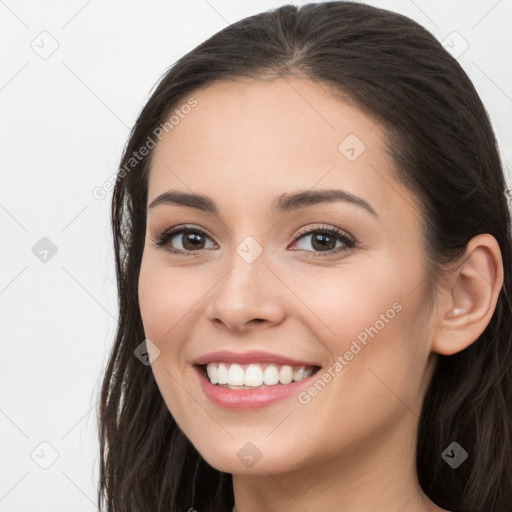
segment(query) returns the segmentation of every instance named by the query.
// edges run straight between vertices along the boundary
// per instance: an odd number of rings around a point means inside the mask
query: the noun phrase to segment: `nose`
[[[285,314],[285,298],[278,292],[284,286],[267,265],[267,261],[263,253],[254,261],[249,263],[237,254],[233,256],[231,268],[214,287],[211,293],[211,298],[207,310],[207,318],[218,327],[237,332],[255,328],[266,328],[278,325],[282,322]]]

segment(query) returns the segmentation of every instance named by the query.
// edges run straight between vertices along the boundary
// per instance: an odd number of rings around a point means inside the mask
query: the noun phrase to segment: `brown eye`
[[[179,228],[174,228],[164,233],[155,241],[155,245],[160,246],[164,246],[166,250],[172,253],[190,253],[194,254],[207,248],[210,248],[205,245],[206,241],[211,239],[202,231],[196,228],[181,227]],[[175,243],[179,247],[174,247]]]
[[[317,233],[311,235],[311,244],[313,249],[321,251],[327,250],[332,250],[336,247],[337,237],[324,233]]]
[[[355,247],[355,241],[345,233],[337,228],[319,228],[301,232],[295,239],[294,247],[303,239],[311,238],[303,243],[303,247],[296,249],[309,253],[313,252],[313,256],[333,255],[349,249]]]
[[[188,250],[192,250],[203,249],[204,243],[204,239],[201,234],[191,232],[187,232],[182,234],[182,238],[181,242],[183,247]]]

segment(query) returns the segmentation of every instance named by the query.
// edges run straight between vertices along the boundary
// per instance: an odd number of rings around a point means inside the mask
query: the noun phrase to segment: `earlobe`
[[[437,311],[438,317],[432,341],[432,350],[440,354],[449,355],[462,351],[478,339],[489,323],[494,312],[499,294],[503,283],[503,268],[501,252],[496,240],[491,234],[482,234],[476,236],[469,241],[466,252],[462,259],[462,263],[447,278],[447,283],[443,286],[444,292],[438,303]]]

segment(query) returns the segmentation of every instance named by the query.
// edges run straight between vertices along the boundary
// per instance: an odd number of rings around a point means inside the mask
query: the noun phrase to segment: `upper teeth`
[[[311,375],[313,368],[304,366],[293,367],[290,365],[280,365],[276,364],[262,365],[255,363],[244,365],[224,363],[208,363],[206,367],[207,374],[212,384],[235,386],[245,386],[256,387],[264,385],[288,384],[294,381],[299,381]]]

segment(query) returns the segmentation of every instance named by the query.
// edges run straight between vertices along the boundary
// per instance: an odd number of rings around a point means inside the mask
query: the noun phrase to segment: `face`
[[[432,370],[424,261],[417,200],[393,178],[393,164],[385,150],[384,135],[376,121],[354,107],[333,97],[326,87],[311,81],[292,79],[265,82],[246,79],[238,82],[218,82],[192,95],[198,103],[158,142],[150,169],[146,237],[138,286],[140,306],[146,338],[154,343],[152,371],[164,399],[178,425],[209,464],[222,471],[233,473],[281,473],[339,460],[360,459],[362,452],[394,449],[404,435],[413,438],[420,407]],[[258,391],[212,386],[195,363],[203,357],[222,350],[238,355],[257,350],[320,368],[312,376],[292,383],[271,385]],[[169,191],[208,196],[217,209],[213,212],[164,200],[149,208],[154,199]],[[272,207],[299,192],[317,192],[330,189],[345,192],[328,200],[292,201],[287,209]],[[166,237],[160,245],[154,243],[173,227],[186,227],[186,231]],[[255,376],[269,365],[254,355]],[[243,394],[263,397],[259,404],[239,397]],[[219,362],[228,356],[211,356],[210,361]],[[278,388],[277,400],[266,400]],[[277,372],[289,372],[276,363]]]

